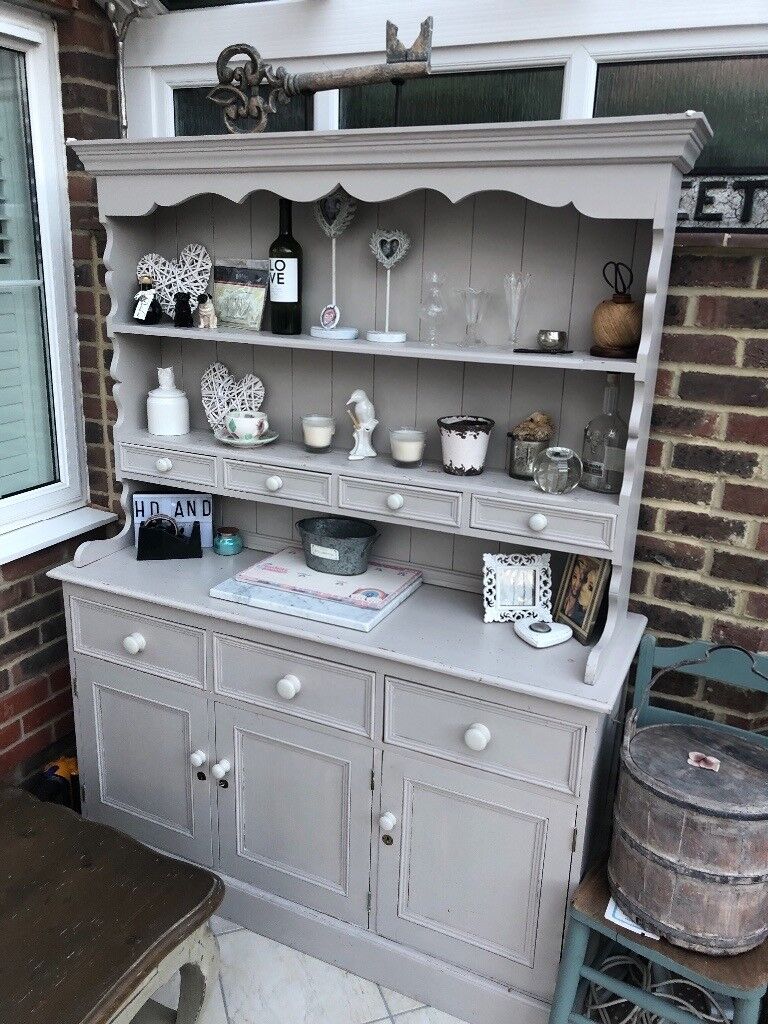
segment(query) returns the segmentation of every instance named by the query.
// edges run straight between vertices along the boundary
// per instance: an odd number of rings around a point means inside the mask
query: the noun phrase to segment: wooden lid
[[[624,747],[623,758],[626,767],[638,781],[675,803],[691,806],[702,812],[716,816],[743,819],[768,817],[768,749],[753,741],[706,726],[665,724],[640,728]],[[717,772],[688,764],[688,756],[693,750],[718,758],[722,764]]]

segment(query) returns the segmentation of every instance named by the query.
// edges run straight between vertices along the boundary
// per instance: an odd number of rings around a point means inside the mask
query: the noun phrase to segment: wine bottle
[[[302,264],[302,248],[292,235],[292,209],[290,200],[279,198],[279,235],[269,248],[270,266],[270,312],[272,333],[278,335],[293,335],[300,334],[302,325],[301,304]]]
[[[603,404],[603,413],[593,418],[584,429],[583,470],[580,484],[583,488],[604,493],[620,493],[622,483],[628,435],[628,426],[617,412],[619,389],[619,374],[607,373]]]

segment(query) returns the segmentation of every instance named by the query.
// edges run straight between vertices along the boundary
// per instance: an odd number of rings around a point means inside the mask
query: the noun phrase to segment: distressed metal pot
[[[342,517],[328,516],[307,518],[297,522],[296,527],[301,537],[307,566],[322,573],[346,576],[360,575],[367,570],[370,552],[380,533],[370,522]]]
[[[637,728],[640,707],[629,714],[621,755],[621,769],[614,811],[614,828],[608,871],[612,893],[620,908],[651,930],[683,948],[714,955],[734,955],[752,949],[768,938],[768,755],[765,747],[734,731],[725,731],[709,725],[658,724]],[[713,766],[719,761],[718,771],[700,766],[702,761]],[[655,683],[668,668],[656,675]]]

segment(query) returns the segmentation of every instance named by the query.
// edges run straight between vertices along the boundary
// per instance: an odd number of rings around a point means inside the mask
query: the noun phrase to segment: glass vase
[[[512,271],[504,276],[504,288],[507,307],[509,334],[509,344],[513,350],[518,340],[518,332],[525,296],[532,279],[530,273],[519,271]]]

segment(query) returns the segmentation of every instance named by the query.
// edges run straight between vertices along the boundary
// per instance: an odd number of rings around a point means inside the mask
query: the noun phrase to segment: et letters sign
[[[768,175],[699,175],[683,178],[678,218],[678,230],[713,231],[768,231]]]

